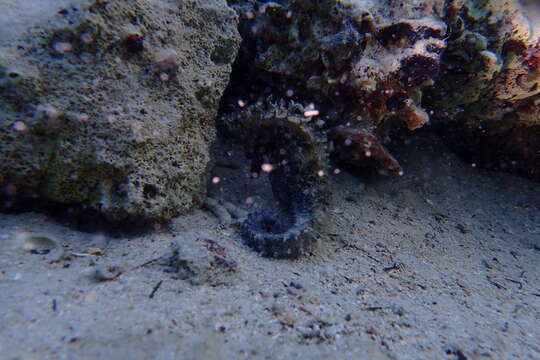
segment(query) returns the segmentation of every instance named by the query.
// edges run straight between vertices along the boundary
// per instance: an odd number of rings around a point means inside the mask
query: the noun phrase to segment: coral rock
[[[37,197],[65,204],[80,204],[98,210],[116,221],[130,217],[169,218],[188,210],[196,203],[205,180],[207,164],[210,158],[209,147],[215,136],[214,120],[222,93],[226,86],[240,40],[237,30],[237,16],[224,0],[196,1],[42,1],[16,0],[14,4],[0,5],[2,36],[0,40],[0,184],[4,189],[3,198]]]

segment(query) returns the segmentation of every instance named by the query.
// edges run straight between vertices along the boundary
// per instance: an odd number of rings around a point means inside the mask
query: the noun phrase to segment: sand
[[[263,258],[242,244],[236,225],[222,225],[212,213],[201,209],[148,232],[111,234],[105,231],[83,232],[43,213],[0,214],[0,359],[320,359],[540,359],[540,188],[537,183],[505,173],[479,169],[458,159],[433,136],[411,139],[393,149],[405,170],[403,177],[389,177],[341,171],[329,175],[331,194],[328,198],[328,228],[320,235],[318,247],[298,260],[280,260]],[[221,179],[218,184],[209,184],[213,198],[225,198],[246,208],[247,197],[258,203],[270,193],[264,179],[248,180],[244,163],[236,169],[216,168],[213,174]],[[21,233],[35,232],[60,243],[64,251],[63,259],[54,263],[55,253],[43,254],[25,250]],[[181,248],[175,264],[171,244],[176,241]],[[226,157],[228,149],[220,148],[217,155]]]

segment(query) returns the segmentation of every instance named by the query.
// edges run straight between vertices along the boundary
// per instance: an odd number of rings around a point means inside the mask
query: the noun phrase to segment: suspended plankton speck
[[[261,167],[262,171],[267,172],[265,173],[270,173],[273,169],[273,168],[272,164],[266,163],[262,164]]]
[[[73,47],[70,43],[66,42],[55,42],[53,45],[54,50],[57,52],[62,54],[63,53],[72,51]]]
[[[288,89],[286,92],[286,96],[290,98],[294,96],[294,91],[292,89]]]
[[[317,174],[319,177],[323,177],[325,174],[326,173],[322,170],[319,170],[317,173]]]
[[[335,169],[334,170],[334,174],[336,174],[336,175],[341,173],[341,169],[337,168]]]
[[[404,174],[404,172],[400,170],[398,173],[399,176],[403,176]]]
[[[89,121],[90,117],[89,115],[84,113],[81,113],[76,115],[76,119],[80,122],[84,123]]]
[[[253,197],[247,197],[245,201],[245,202],[247,205],[251,205],[254,204],[254,200]]]
[[[319,115],[319,111],[317,110],[308,110],[304,112],[304,117],[308,117],[317,116]]]
[[[471,166],[471,167],[475,168],[476,167],[476,163],[472,163]]]
[[[370,150],[366,150],[365,152],[365,156],[367,157],[371,157],[372,154]]]
[[[293,13],[290,9],[286,14],[286,18],[289,19],[292,17]]]
[[[219,184],[221,180],[220,177],[215,176],[215,177],[212,178],[212,183],[215,184]]]
[[[160,76],[160,80],[164,82],[165,82],[169,81],[170,77],[167,73],[163,72],[161,72],[159,76]]]
[[[253,19],[254,17],[254,16],[253,12],[249,11],[247,13],[246,11],[245,17],[248,19]]]
[[[17,131],[26,131],[28,129],[27,125],[23,122],[22,121],[18,121],[13,124],[13,128]]]
[[[345,146],[350,146],[352,144],[352,140],[348,138],[344,141]]]
[[[246,104],[243,100],[239,99],[237,103],[240,108],[243,108]]]
[[[86,44],[91,44],[93,41],[94,40],[91,34],[86,32],[82,34],[81,33],[80,39]]]

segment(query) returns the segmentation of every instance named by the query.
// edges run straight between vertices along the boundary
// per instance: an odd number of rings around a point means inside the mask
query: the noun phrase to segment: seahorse
[[[404,16],[397,20],[386,17],[383,5],[374,5],[369,9],[361,9],[356,5],[334,0],[265,2],[253,0],[229,2],[237,11],[241,20],[239,28],[243,41],[228,88],[222,100],[222,108],[217,121],[218,131],[244,145],[248,157],[257,165],[266,157],[275,166],[270,175],[272,191],[279,205],[277,209],[266,209],[249,215],[240,230],[245,243],[268,257],[296,257],[307,251],[315,242],[318,225],[323,223],[324,213],[321,205],[331,158],[357,166],[374,167],[386,172],[403,173],[400,165],[383,145],[390,128],[418,129],[430,119],[421,106],[421,88],[432,85],[438,70],[440,53],[444,47],[445,24],[433,15],[430,9],[403,8]]]

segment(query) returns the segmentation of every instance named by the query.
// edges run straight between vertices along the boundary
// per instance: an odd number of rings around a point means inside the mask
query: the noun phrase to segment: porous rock
[[[249,1],[229,1],[241,17],[241,33],[244,41],[237,65],[243,70],[236,80],[243,85],[240,91],[233,89],[228,94],[253,102],[266,98],[269,94],[298,101],[306,105],[311,102],[320,113],[318,129],[329,140],[334,140],[334,148],[329,150],[340,160],[359,166],[374,166],[386,171],[399,173],[401,169],[398,163],[384,148],[390,129],[403,127],[414,130],[429,122],[429,115],[421,106],[423,90],[432,86],[438,75],[441,54],[445,47],[446,24],[441,18],[444,1],[418,1],[412,2],[354,0],[348,1],[323,0],[306,2],[297,0],[273,2]],[[347,143],[355,145],[347,149],[343,146]]]
[[[237,264],[231,257],[227,249],[216,240],[204,234],[198,234],[191,232],[186,232],[177,236],[172,243],[170,253],[162,257],[159,263],[166,266],[165,271],[177,274],[180,279],[187,280],[194,285],[210,284],[211,285],[220,285],[230,283],[238,269]]]
[[[448,143],[475,164],[493,168],[512,170],[540,180],[540,5],[534,0],[517,0],[467,1],[448,1],[446,15],[450,31],[447,48],[443,55],[440,79],[425,98],[425,105],[432,109],[434,122],[448,139]]]
[[[166,219],[186,211],[198,201],[210,155],[209,147],[215,136],[214,120],[221,95],[227,83],[240,40],[237,30],[237,16],[224,0],[152,1],[141,0],[133,1],[40,1],[19,0],[0,4],[2,36],[0,40],[0,181],[4,208],[21,198],[39,198],[65,204],[80,204],[98,210],[115,221],[133,217]]]
[[[353,165],[374,167],[383,172],[402,172],[399,163],[385,148],[390,129],[397,128],[414,130],[426,124],[430,117],[421,107],[423,89],[432,85],[438,73],[440,55],[445,46],[446,25],[437,15],[442,9],[443,1],[423,1],[397,6],[396,1],[340,1],[332,0],[306,1],[298,0],[273,2],[250,0],[230,0],[241,19],[240,30],[243,41],[230,84],[225,94],[218,128],[225,137],[234,138],[246,147],[246,156],[252,159],[254,172],[259,170],[263,161],[271,164],[270,182],[280,210],[266,209],[249,215],[241,230],[245,243],[266,256],[279,257],[295,257],[310,251],[324,222],[323,198],[325,179],[330,169],[328,155]]]

